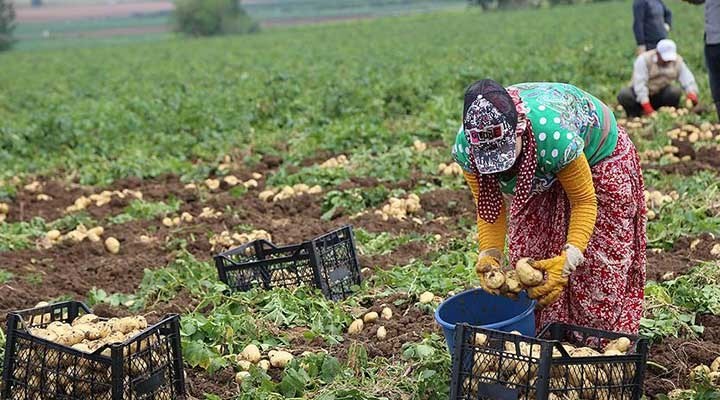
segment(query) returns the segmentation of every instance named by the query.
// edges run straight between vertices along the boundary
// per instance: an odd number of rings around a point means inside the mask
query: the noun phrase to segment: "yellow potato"
[[[248,344],[239,355],[242,360],[246,360],[252,363],[257,363],[261,358],[261,353],[258,347],[253,344]]]
[[[288,352],[284,351],[269,351],[268,355],[270,359],[270,363],[273,367],[278,368],[283,368],[291,362],[294,358],[292,354]]]
[[[540,285],[543,282],[544,278],[542,271],[535,269],[532,265],[532,260],[528,258],[522,258],[517,262],[515,270],[517,271],[518,278],[522,284],[528,287],[532,287]]]

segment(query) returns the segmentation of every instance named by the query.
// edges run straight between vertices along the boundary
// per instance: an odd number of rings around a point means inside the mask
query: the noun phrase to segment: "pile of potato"
[[[99,226],[88,229],[83,224],[79,224],[75,229],[63,235],[59,230],[55,229],[49,231],[39,240],[38,245],[42,248],[48,249],[58,244],[64,243],[77,244],[87,239],[91,242],[100,242],[104,233],[104,228]],[[119,241],[113,237],[109,237],[105,239],[104,244],[107,251],[113,254],[119,253]]]
[[[642,118],[636,117],[631,119],[626,119],[622,118],[617,120],[618,124],[625,127],[629,130],[639,129],[648,124],[652,121],[647,118]]]
[[[30,368],[24,363],[17,363],[12,376],[20,382],[27,382],[28,388],[18,387],[13,391],[11,399],[48,399],[55,398],[52,394],[60,392],[70,395],[88,397],[92,395],[99,397],[109,397],[110,384],[112,380],[110,364],[87,360],[58,351],[53,358],[53,349],[36,356],[45,358],[33,362],[34,348],[21,348],[18,356],[18,360],[30,360]],[[85,314],[68,323],[57,321],[51,323],[44,328],[31,328],[27,330],[31,335],[89,354],[102,349],[100,354],[106,357],[111,357],[111,349],[105,345],[124,342],[136,336],[148,327],[147,321],[141,316],[118,318],[104,320],[93,314]],[[128,384],[132,377],[152,372],[148,363],[157,365],[159,360],[169,364],[168,354],[155,354],[152,348],[157,342],[158,338],[152,334],[146,339],[125,347],[124,357],[132,356],[125,379]],[[33,317],[29,322],[30,325],[49,321],[50,313]],[[42,381],[43,393],[33,393],[33,389],[41,386]],[[44,301],[37,306],[48,306]],[[84,379],[95,383],[78,380],[72,378]],[[37,368],[41,365],[45,367],[42,371]]]
[[[180,216],[170,217],[163,217],[162,224],[167,227],[172,227],[180,225],[183,222],[192,222],[194,218],[191,214],[187,212],[183,212]]]
[[[691,102],[690,107],[682,108],[678,108],[667,106],[660,107],[657,111],[660,113],[668,114],[674,118],[677,118],[689,114],[689,108],[693,107]]]
[[[259,348],[254,343],[246,346],[242,352],[236,358],[236,362],[240,370],[235,376],[236,383],[241,384],[250,374],[249,370],[254,365],[267,372],[271,367],[276,368],[284,368],[295,358],[292,354],[286,351],[278,350],[272,350],[267,353],[267,358],[263,358]]]
[[[387,205],[386,203],[380,210],[376,210],[374,214],[381,216],[384,221],[391,219],[404,220],[411,214],[417,214],[422,208],[420,202],[420,198],[415,194],[410,193],[406,199],[391,197]]]
[[[348,329],[348,335],[355,336],[361,333],[365,327],[365,325],[375,323],[381,318],[384,320],[389,320],[392,318],[393,314],[392,310],[388,307],[383,307],[380,314],[374,311],[366,312],[362,318],[355,319],[350,325]],[[387,331],[385,327],[381,325],[378,328],[376,332],[376,338],[379,340],[385,340],[387,336]]]
[[[679,199],[679,194],[675,191],[673,191],[668,194],[664,194],[659,191],[655,190],[651,191],[645,190],[644,193],[645,203],[647,210],[647,216],[648,220],[653,220],[658,216],[656,211],[664,205]]]
[[[142,192],[128,189],[124,189],[121,191],[110,191],[106,190],[98,194],[93,194],[87,197],[86,196],[82,196],[76,199],[73,205],[67,207],[65,212],[69,213],[83,210],[94,204],[97,207],[101,207],[108,204],[112,201],[112,197],[114,196],[121,199],[128,197],[132,197],[136,199],[142,199],[143,195]]]
[[[261,239],[272,242],[272,236],[266,230],[254,230],[249,233],[231,233],[227,230],[222,232],[218,235],[214,235],[209,241],[212,246],[213,251],[220,249],[227,249],[243,245],[250,242]],[[251,255],[251,253],[246,255]]]
[[[541,284],[544,280],[544,276],[543,272],[533,267],[533,261],[528,258],[522,258],[516,264],[515,269],[507,270],[503,270],[497,267],[489,267],[483,272],[486,284],[489,289],[497,291],[500,294],[512,297],[517,295],[524,289],[535,287]]]
[[[0,223],[4,222],[7,218],[10,209],[8,204],[6,203],[0,203]]]
[[[527,389],[527,399],[535,399],[534,388],[541,356],[541,345],[521,341],[517,344],[513,341],[504,341],[504,351],[498,355],[495,350],[485,351],[481,347],[491,346],[487,335],[476,332],[471,344],[478,348],[474,356],[472,376],[465,379],[464,387],[469,389],[474,398],[481,383],[504,384],[520,389]],[[549,399],[558,400],[578,400],[585,399],[620,400],[630,399],[631,393],[626,392],[623,397],[621,390],[608,388],[603,386],[632,385],[635,373],[634,363],[606,364],[585,364],[563,365],[555,363],[550,369]],[[621,337],[608,343],[603,349],[603,353],[588,347],[576,347],[568,343],[563,343],[562,347],[570,357],[620,356],[627,354],[632,344],[629,338]],[[560,358],[564,356],[559,349],[553,349],[552,358]],[[513,335],[521,335],[518,331],[512,331]],[[559,392],[562,388],[569,391]],[[551,393],[554,389],[559,393]]]
[[[701,140],[709,141],[713,139],[714,135],[712,131],[713,125],[706,122],[699,126],[687,124],[683,125],[679,128],[672,129],[666,133],[669,138],[683,141],[687,141],[691,143],[695,143]]]
[[[246,189],[255,188],[258,186],[257,180],[253,178],[243,182],[233,175],[229,175],[224,177],[222,181],[226,183],[229,186],[233,187],[242,184]],[[204,181],[206,187],[211,190],[215,190],[219,189],[221,185],[221,181],[218,179],[209,178]],[[185,187],[191,189],[197,189],[196,185],[190,184]]]
[[[260,192],[258,196],[262,201],[269,202],[269,201],[276,202],[287,199],[306,194],[318,194],[322,193],[322,188],[318,185],[313,186],[311,187],[305,184],[296,184],[292,186],[285,186],[281,189],[272,188]]]
[[[336,168],[344,166],[349,164],[349,161],[346,155],[342,154],[338,156],[331,158],[327,160],[321,164],[320,165],[321,168]]]
[[[463,175],[463,171],[461,167],[457,163],[453,163],[449,164],[442,163],[438,165],[438,173],[441,173],[442,175],[449,176],[454,175],[459,176]]]

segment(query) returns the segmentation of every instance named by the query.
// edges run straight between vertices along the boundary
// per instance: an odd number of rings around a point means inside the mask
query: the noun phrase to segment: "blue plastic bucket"
[[[486,293],[480,287],[460,293],[447,299],[439,305],[435,313],[435,319],[441,325],[450,353],[454,349],[455,327],[456,323],[465,323],[475,326],[508,332],[517,331],[526,336],[535,337],[535,318],[534,313],[536,302],[528,297],[525,292],[521,293],[516,301],[504,296],[498,296]]]

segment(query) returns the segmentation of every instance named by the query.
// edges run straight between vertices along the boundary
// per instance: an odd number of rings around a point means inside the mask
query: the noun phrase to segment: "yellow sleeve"
[[[567,243],[577,247],[580,251],[584,252],[590,240],[591,235],[593,231],[597,215],[597,201],[592,178],[590,167],[584,154],[569,164],[558,173],[558,178],[569,199],[571,206],[571,212],[567,239]]]
[[[496,249],[502,252],[504,251],[506,232],[507,234],[507,214],[505,202],[503,201],[502,207],[498,218],[495,223],[488,223],[479,217],[477,217],[478,241],[480,251],[491,249]],[[476,177],[472,174],[464,171],[464,176],[467,183],[471,190],[476,207],[479,193],[479,185]]]

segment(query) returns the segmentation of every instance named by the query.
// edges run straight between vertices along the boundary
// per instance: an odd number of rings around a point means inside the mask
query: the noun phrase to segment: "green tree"
[[[251,18],[241,6],[239,0],[176,0],[174,15],[175,31],[194,36],[209,36],[227,34],[234,34],[251,33],[259,31],[259,24]]]
[[[0,51],[9,50],[14,42],[12,35],[15,28],[15,13],[13,4],[11,0],[0,0]]]

